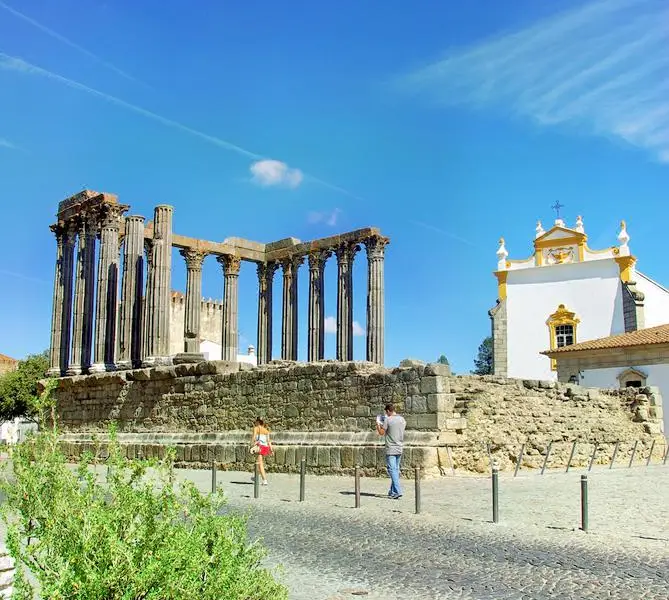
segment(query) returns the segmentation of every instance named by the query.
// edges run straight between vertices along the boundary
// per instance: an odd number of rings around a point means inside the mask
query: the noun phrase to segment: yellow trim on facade
[[[615,257],[615,261],[618,263],[620,271],[620,277],[621,281],[626,283],[631,280],[632,272],[633,267],[636,262],[636,257],[630,255],[630,256]]]
[[[498,297],[500,301],[506,300],[507,294],[507,283],[508,271],[495,271],[494,274],[498,281]]]
[[[556,328],[560,325],[572,325],[573,329],[573,344],[577,343],[577,327],[580,321],[575,315],[575,312],[572,312],[567,309],[564,304],[560,304],[555,312],[549,316],[546,322],[549,329],[550,349],[552,350],[557,348]],[[555,371],[557,368],[557,360],[551,357],[551,369]]]

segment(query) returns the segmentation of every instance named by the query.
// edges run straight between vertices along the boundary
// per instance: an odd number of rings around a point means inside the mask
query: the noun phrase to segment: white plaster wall
[[[658,387],[663,398],[663,411],[664,433],[669,432],[669,364],[649,365],[642,365],[630,364],[629,367],[622,367],[593,369],[582,371],[582,375],[580,384],[587,387],[614,388],[619,388],[619,382],[616,377],[629,368],[635,368],[647,375],[646,385]]]
[[[651,327],[669,323],[669,291],[643,274],[637,271],[634,278],[637,284],[637,288],[644,294],[644,313],[645,327]]]
[[[209,340],[202,340],[200,344],[200,350],[204,355],[206,360],[221,360],[222,352],[222,346]],[[254,365],[257,365],[257,356],[254,350],[252,354],[249,347],[247,354],[237,354],[237,362],[243,362]]]
[[[550,359],[539,353],[550,348],[549,330],[546,322],[549,316],[557,310],[559,304],[564,304],[569,311],[573,311],[580,320],[577,330],[576,343],[624,332],[624,325],[619,267],[613,258],[588,262],[532,268],[509,272],[507,280],[507,308],[508,330],[507,334],[508,376],[512,378],[540,379],[544,380],[557,379],[557,372],[550,369]]]

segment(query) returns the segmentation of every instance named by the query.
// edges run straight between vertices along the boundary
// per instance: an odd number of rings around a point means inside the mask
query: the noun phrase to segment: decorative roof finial
[[[619,233],[617,238],[620,243],[619,251],[621,256],[629,255],[630,253],[628,245],[630,238],[626,228],[626,223],[623,219],[620,224],[621,229]]]
[[[537,221],[536,231],[535,229],[536,233],[535,238],[538,238],[544,234],[545,232],[543,228],[540,220]]]
[[[578,215],[576,221],[575,230],[579,232],[580,233],[584,233],[584,227],[583,220],[582,216]]]
[[[556,216],[555,223],[553,223],[557,226],[564,227],[565,226],[564,221],[560,216],[560,209],[565,207],[563,206],[565,205],[561,205],[559,201],[556,201],[555,205],[551,206],[552,209],[556,211]]]
[[[504,238],[500,238],[499,243],[500,245],[498,249],[496,254],[498,259],[498,270],[506,270],[506,260],[509,254],[505,247],[505,242]]]

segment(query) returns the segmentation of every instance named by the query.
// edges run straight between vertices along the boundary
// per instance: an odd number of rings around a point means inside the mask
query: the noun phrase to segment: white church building
[[[661,386],[664,398],[669,398],[669,352],[663,358],[654,350],[641,353],[646,361],[656,354],[660,365],[636,364],[638,360],[628,350],[620,352],[618,343],[602,343],[609,353],[618,352],[619,356],[605,372],[594,372],[602,362],[592,364],[592,370],[585,361],[572,373],[577,354],[550,351],[586,342],[669,324],[669,290],[635,269],[636,258],[631,254],[626,223],[622,222],[616,245],[598,251],[589,248],[582,218],[578,217],[572,228],[559,217],[547,232],[538,222],[531,257],[511,260],[502,238],[497,253],[497,267],[498,297],[496,306],[489,311],[492,322],[494,374],[513,378],[548,380],[561,380],[602,387],[615,387],[639,384]],[[560,363],[567,364],[567,354],[571,354],[569,368],[558,368]],[[634,339],[643,340],[652,338],[637,335]]]

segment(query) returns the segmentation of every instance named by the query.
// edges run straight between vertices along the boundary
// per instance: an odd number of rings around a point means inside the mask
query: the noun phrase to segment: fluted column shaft
[[[116,336],[118,312],[118,271],[119,249],[119,236],[121,209],[115,206],[107,206],[102,209],[100,224],[100,249],[98,261],[97,294],[95,329],[95,359],[91,370],[98,371],[115,370],[116,348]]]
[[[356,243],[345,243],[336,248],[336,254],[338,262],[338,283],[337,306],[337,334],[336,359],[342,361],[349,361],[353,360],[353,274],[353,259],[359,248]]]
[[[272,328],[273,278],[277,267],[276,263],[271,262],[269,263],[258,263],[257,270],[259,290],[258,303],[258,364],[263,364],[271,362],[272,358]]]
[[[171,276],[172,236],[172,219],[173,207],[166,205],[160,205],[154,208],[154,230],[152,247],[151,300],[146,312],[149,317],[147,353],[146,361],[149,365],[167,362],[170,350],[170,340],[169,333]]]
[[[283,271],[283,294],[282,327],[282,360],[297,360],[298,350],[298,270],[303,261],[303,257],[291,257],[282,261],[281,264]]]
[[[73,283],[73,262],[76,233],[70,226],[61,223],[52,226],[51,230],[55,233],[57,244],[57,256],[54,279],[54,283],[50,353],[50,367],[48,372],[49,376],[57,376],[64,375],[69,365],[70,345],[70,337]]]
[[[332,252],[326,251],[310,253],[308,257],[309,271],[308,339],[307,359],[310,362],[324,359],[324,326],[325,322],[324,291],[324,270],[327,259]]]
[[[222,326],[222,360],[236,362],[238,354],[238,279],[241,262],[239,256],[229,255],[222,255],[217,257],[217,261],[221,264],[225,278],[224,288]]]
[[[142,362],[145,363],[149,350],[149,341],[153,325],[153,315],[150,309],[153,305],[154,283],[155,275],[154,271],[153,250],[153,240],[145,239],[144,246],[147,274],[146,284],[142,308],[143,317],[142,328]]]
[[[87,372],[91,364],[92,339],[93,335],[95,266],[95,250],[97,230],[97,216],[93,213],[80,216],[78,224],[78,244],[74,308],[74,318],[72,352],[71,362],[67,372],[70,376]]]
[[[202,265],[207,253],[192,249],[181,249],[180,254],[184,257],[187,268],[187,280],[185,306],[184,327],[184,352],[190,354],[200,353],[200,336],[202,293]]]
[[[390,241],[385,237],[373,237],[365,240],[368,260],[368,283],[367,306],[367,347],[366,356],[368,361],[380,364],[384,364],[384,263],[385,247]]]
[[[144,217],[132,215],[125,219],[125,237],[123,245],[123,269],[119,327],[119,339],[117,363],[117,367],[126,369],[140,366],[143,357],[142,346],[142,305],[144,270],[143,250],[144,246]]]

